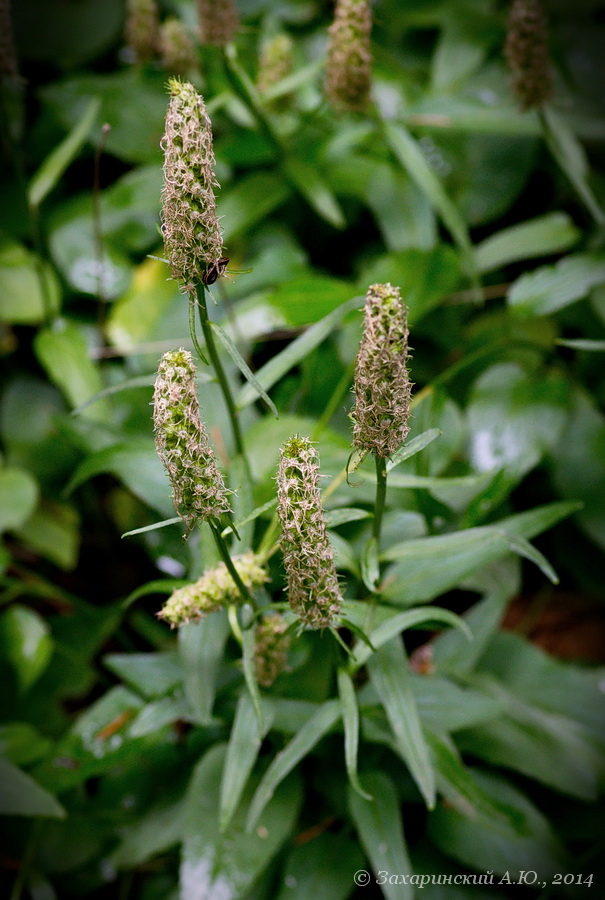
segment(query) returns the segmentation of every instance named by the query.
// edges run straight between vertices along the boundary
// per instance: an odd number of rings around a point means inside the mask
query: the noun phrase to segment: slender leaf
[[[319,216],[336,228],[341,229],[346,226],[346,220],[339,204],[328,184],[321,176],[316,167],[301,157],[290,156],[282,163],[286,175]]]
[[[370,592],[374,592],[380,575],[378,556],[378,542],[375,537],[371,537],[366,543],[363,550],[361,560],[361,573],[364,584]]]
[[[245,680],[249,693],[257,720],[258,729],[260,733],[264,733],[263,711],[259,687],[256,678],[254,658],[255,654],[255,627],[250,627],[242,631],[242,648],[243,652],[242,659]]]
[[[206,724],[210,723],[216,688],[216,680],[229,630],[226,611],[218,611],[196,624],[187,624],[180,627],[178,632],[179,642],[179,651],[184,671],[184,684],[185,692],[199,724]]]
[[[170,525],[181,523],[183,520],[177,516],[154,523],[150,525],[139,528],[126,532],[121,535],[121,539],[139,534],[161,529]]]
[[[213,322],[211,324],[214,331],[233,360],[248,382],[257,392],[267,405],[277,419],[279,416],[277,408],[251,370],[225,331],[217,324]]]
[[[0,814],[4,816],[24,816],[33,817],[37,816],[63,819],[66,815],[65,810],[52,794],[43,788],[30,776],[5,759],[0,758]]]
[[[553,212],[519,224],[503,229],[485,240],[475,248],[477,266],[480,272],[487,272],[520,260],[546,256],[552,253],[562,252],[577,243],[582,235],[567,214],[560,212]]]
[[[338,670],[338,686],[345,737],[345,760],[347,772],[351,786],[362,797],[367,800],[372,800],[372,796],[363,790],[359,782],[357,771],[357,761],[359,738],[359,713],[354,685],[349,674],[343,669]]]
[[[443,433],[439,428],[432,428],[424,432],[398,448],[387,463],[387,473],[391,472],[393,468],[422,450]]]

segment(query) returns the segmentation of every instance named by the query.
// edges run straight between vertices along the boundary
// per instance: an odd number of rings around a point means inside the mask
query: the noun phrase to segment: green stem
[[[356,358],[354,358],[344,372],[321,415],[312,433],[311,439],[315,441],[326,428],[339,405],[342,401],[350,385],[356,363]]]
[[[373,525],[373,535],[376,539],[378,546],[380,543],[380,537],[385,503],[387,483],[386,459],[375,457],[376,473],[377,479],[376,496]]]
[[[189,326],[191,339],[198,356],[205,365],[210,365],[203,352],[197,338],[195,316],[195,305],[196,301],[194,296],[190,293],[189,298]]]
[[[258,607],[255,600],[248,589],[243,582],[231,558],[227,545],[222,537],[220,528],[214,520],[208,520],[219,552],[226,566],[228,571],[236,585],[244,602],[250,604],[256,611]]]

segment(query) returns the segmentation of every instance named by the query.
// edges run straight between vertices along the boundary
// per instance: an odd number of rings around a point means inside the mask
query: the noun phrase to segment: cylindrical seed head
[[[127,0],[127,15],[125,27],[125,38],[128,45],[134,51],[137,62],[148,62],[155,57],[158,46],[159,22],[159,14],[156,0]]]
[[[254,664],[256,679],[259,684],[264,687],[270,687],[279,675],[286,669],[288,653],[291,641],[290,635],[284,636],[287,626],[284,616],[277,612],[270,612],[263,617],[256,628],[254,654]]]
[[[546,17],[541,3],[537,0],[513,0],[510,10],[504,52],[512,78],[512,89],[523,110],[540,107],[550,99],[553,92],[552,75],[548,45],[548,34]]]
[[[370,37],[372,24],[370,0],[337,0],[334,19],[329,29],[329,40],[325,87],[328,98],[338,112],[357,111],[365,109],[369,102],[371,85],[371,66],[372,62]]]
[[[181,20],[176,18],[169,18],[160,27],[158,44],[161,60],[165,69],[173,75],[186,76],[197,71],[199,67],[195,46]]]
[[[184,290],[193,291],[211,266],[216,265],[223,256],[223,242],[217,214],[214,188],[219,186],[214,173],[215,161],[211,125],[203,99],[190,83],[171,78],[168,83],[171,97],[166,118],[165,131],[161,145],[165,153],[164,170],[164,186],[162,198],[162,231],[174,278],[180,282]]]
[[[357,357],[354,380],[355,405],[351,415],[354,425],[353,445],[360,452],[374,454],[377,458],[386,459],[403,443],[409,431],[410,401],[412,384],[407,370],[408,344],[407,307],[402,303],[399,289],[388,284],[373,284],[368,291],[365,304],[363,333]]]
[[[239,17],[234,0],[197,0],[200,43],[224,47],[233,39],[239,27]]]
[[[224,562],[220,562],[215,568],[207,570],[199,580],[174,591],[157,616],[170,623],[174,627],[191,622],[198,622],[210,613],[242,601],[241,594]],[[246,588],[251,591],[269,581],[267,572],[255,555],[250,552],[233,558],[234,566]]]
[[[282,448],[277,480],[278,492],[278,514],[282,531],[280,542],[287,576],[288,599],[293,610],[305,624],[314,629],[329,627],[339,611],[342,598],[335,568],[333,553],[328,537],[320,496],[318,453],[308,438],[296,436],[290,439]]]
[[[191,353],[182,349],[166,352],[160,363],[154,391],[154,420],[156,448],[172,484],[174,503],[179,516],[184,520],[189,533],[198,520],[217,518],[230,510],[226,488],[211,448],[205,428],[201,421],[195,383],[195,368]]]

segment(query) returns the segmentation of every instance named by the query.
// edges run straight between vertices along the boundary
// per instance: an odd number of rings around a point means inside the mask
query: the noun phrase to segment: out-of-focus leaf
[[[396,637],[385,643],[378,652],[370,657],[368,664],[370,678],[384,708],[395,738],[395,743],[399,753],[407,765],[422,794],[429,809],[433,808],[435,803],[435,778],[411,686],[408,662],[400,638]]]
[[[431,73],[431,88],[434,93],[454,94],[457,87],[471,74],[479,68],[484,59],[489,47],[487,28],[494,25],[486,20],[488,16],[468,7],[464,16],[450,16],[445,19],[432,60]]]
[[[373,798],[360,786],[357,770],[357,762],[359,739],[359,713],[355,689],[351,677],[347,671],[341,668],[338,672],[338,688],[345,735],[345,762],[349,781],[354,790],[367,801]]]
[[[312,897],[316,900],[347,900],[351,895],[354,874],[363,867],[363,855],[355,842],[343,834],[336,834],[326,831],[311,841],[294,847],[285,864],[281,886],[277,900],[307,900]]]
[[[0,757],[5,758],[16,765],[27,765],[47,755],[52,745],[51,741],[45,737],[32,725],[26,722],[8,722],[0,725]]]
[[[387,247],[390,251],[400,251],[412,248],[426,250],[433,248],[436,242],[436,231],[435,216],[424,192],[403,173],[393,166],[375,161],[372,166],[372,172],[366,183],[365,198],[369,207],[373,212]]]
[[[25,0],[16,6],[13,14],[15,18],[15,28],[19,36],[19,47],[25,58],[41,62],[50,63],[53,68],[60,70],[87,62],[108,51],[121,32],[123,20],[123,9],[118,0],[90,0],[54,7],[41,0]],[[95,96],[93,91],[87,96]]]
[[[605,340],[577,339],[557,339],[557,345],[568,347],[575,350],[589,352],[605,352]]]
[[[501,230],[483,241],[475,250],[477,265],[480,272],[487,272],[515,261],[545,256],[566,250],[578,242],[582,234],[566,213],[554,212],[536,218]]]
[[[166,696],[146,704],[134,719],[129,730],[130,737],[135,738],[151,734],[180,720],[192,722],[193,718],[188,700],[182,696]]]
[[[350,284],[342,280],[318,274],[305,274],[281,283],[268,297],[268,302],[282,313],[286,322],[294,326],[305,325],[316,322],[333,311],[348,299],[353,291]]]
[[[223,329],[215,323],[211,323],[213,329],[221,342],[247,381],[264,401],[277,419],[278,413],[275,405],[263,388],[229,337]]]
[[[454,631],[449,631],[439,635],[433,645],[434,658],[439,669],[461,673],[466,673],[472,671],[499,625],[508,601],[514,593],[515,584],[511,588],[505,585],[499,590],[495,590],[472,607],[465,615],[463,620],[472,634],[472,641],[465,640],[463,635]]]
[[[228,745],[221,783],[219,820],[221,832],[227,828],[238,806],[250,774],[257,758],[263,737],[270,728],[273,716],[269,703],[263,703],[263,733],[259,732],[258,719],[250,694],[244,691],[239,699]]]
[[[379,574],[378,547],[378,543],[376,537],[372,537],[366,542],[361,558],[361,569],[362,579],[367,589],[371,592],[375,592]]]
[[[396,786],[387,775],[381,772],[371,772],[364,775],[364,783],[373,796],[372,802],[365,800],[349,787],[348,802],[352,817],[362,845],[371,863],[375,873],[384,872],[395,873],[405,879],[403,883],[396,885],[385,883],[381,885],[382,892],[388,900],[412,900],[414,893],[414,887],[408,883],[412,872],[403,832],[400,808],[397,798]]]
[[[183,668],[176,652],[164,653],[127,653],[121,654],[115,653],[106,655],[103,659],[103,664],[121,679],[145,697],[162,697],[183,680]]]
[[[147,259],[135,268],[129,288],[112,307],[107,320],[107,333],[113,345],[123,351],[131,350],[138,344],[147,339],[175,299],[178,292],[176,284],[168,277],[170,269],[163,263],[154,259]]]
[[[14,668],[21,691],[27,691],[48,666],[53,650],[53,641],[50,635],[48,625],[37,613],[27,607],[14,603],[0,616],[0,643],[3,649],[3,655]]]
[[[208,616],[198,623],[184,625],[179,628],[179,650],[185,675],[184,679],[185,693],[200,724],[208,724],[211,719],[216,689],[216,680],[229,630],[226,611],[220,611]]]
[[[0,321],[15,324],[36,324],[56,314],[60,306],[61,289],[51,265],[39,259],[34,254],[18,243],[5,239],[0,242]]]
[[[276,172],[253,172],[238,180],[234,186],[219,195],[217,209],[223,225],[225,241],[228,243],[244,232],[249,232],[258,222],[263,220],[275,209],[283,204],[291,196],[292,190],[285,179]]]
[[[19,537],[36,552],[68,572],[76,566],[80,542],[80,519],[76,509],[71,504],[44,501],[18,530]],[[0,471],[0,486],[3,475]]]
[[[53,189],[67,168],[75,158],[87,138],[99,112],[100,100],[95,97],[90,100],[81,117],[61,143],[48,155],[30,182],[28,188],[28,199],[31,206],[38,207],[44,199]]]
[[[542,267],[517,279],[510,288],[507,298],[510,306],[517,312],[525,316],[542,315],[555,312],[587,296],[591,288],[605,283],[605,254],[597,252],[587,252],[566,256],[554,265]]]
[[[89,350],[83,333],[76,325],[65,320],[56,320],[50,328],[41,331],[35,336],[34,346],[38,359],[46,371],[51,381],[57,385],[72,408],[78,407],[102,389],[102,383],[98,369],[91,360]],[[87,408],[81,413],[84,418],[106,420],[109,413],[107,405],[104,401],[100,401],[93,406]]]
[[[27,470],[15,467],[0,468],[0,532],[19,528],[29,519],[35,509],[39,493],[38,486],[35,480]]]
[[[318,215],[335,228],[341,229],[346,226],[346,220],[339,204],[328,183],[321,177],[316,167],[301,157],[290,156],[284,161],[283,166],[286,175]]]
[[[40,786],[35,780],[7,760],[0,758],[0,813],[4,816],[17,816],[58,818],[65,818],[66,812],[53,795]]]
[[[152,857],[180,843],[184,835],[187,806],[186,797],[179,797],[176,801],[153,806],[145,811],[145,815],[135,823],[127,826],[119,844],[109,857],[111,864],[119,869],[139,866]]]

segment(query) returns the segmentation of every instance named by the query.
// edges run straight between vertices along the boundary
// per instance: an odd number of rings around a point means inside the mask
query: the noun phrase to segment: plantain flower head
[[[234,0],[197,0],[199,31],[201,43],[224,47],[233,39],[239,27],[239,17]]]
[[[161,25],[159,33],[158,46],[162,64],[167,71],[174,75],[181,76],[186,76],[197,71],[199,67],[195,46],[181,20],[173,17],[168,19]]]
[[[552,75],[549,56],[547,22],[543,7],[539,0],[513,0],[510,10],[504,52],[512,78],[512,89],[523,110],[540,107],[551,98],[553,92]]]
[[[134,52],[137,62],[146,63],[155,57],[158,46],[159,24],[159,14],[156,0],[127,0],[125,32],[126,43]]]
[[[333,553],[328,537],[320,496],[318,452],[308,438],[296,436],[286,442],[282,448],[277,480],[278,492],[278,514],[282,531],[280,542],[287,576],[288,599],[293,610],[305,624],[314,629],[329,627],[338,613],[342,599],[335,568]]]
[[[173,275],[187,291],[191,291],[223,257],[223,241],[216,210],[214,188],[219,186],[214,173],[215,162],[211,124],[203,99],[190,83],[171,78],[168,84],[171,97],[166,118],[165,131],[161,144],[165,154],[164,169],[164,186],[162,198],[162,232]]]
[[[351,415],[354,425],[353,446],[363,453],[372,453],[378,458],[387,459],[404,441],[409,431],[410,401],[412,384],[407,370],[408,344],[407,307],[402,303],[399,289],[388,284],[373,284],[368,291],[365,304],[363,332],[357,357],[354,380],[355,405]]]
[[[291,641],[289,635],[283,636],[288,627],[283,615],[277,612],[270,612],[263,616],[256,628],[254,652],[254,664],[256,679],[259,684],[264,687],[270,687],[279,675],[286,669],[288,653]]]
[[[207,570],[196,582],[175,590],[157,615],[175,627],[192,622],[198,622],[209,614],[232,604],[242,602],[240,592],[223,561],[214,568]],[[246,588],[251,591],[269,581],[266,569],[261,565],[259,560],[253,553],[249,552],[233,558],[233,564]]]
[[[337,111],[342,112],[363,110],[368,104],[370,96],[372,59],[370,37],[372,24],[370,0],[337,0],[333,24],[329,27],[329,39],[325,89],[329,100]]]
[[[172,484],[174,503],[179,516],[184,520],[189,533],[198,520],[217,518],[230,510],[225,485],[200,417],[200,410],[195,387],[195,368],[191,353],[183,349],[165,352],[160,363],[155,385],[153,404],[156,448]]]

